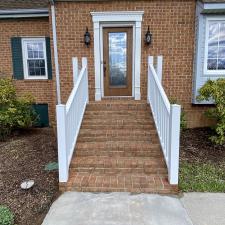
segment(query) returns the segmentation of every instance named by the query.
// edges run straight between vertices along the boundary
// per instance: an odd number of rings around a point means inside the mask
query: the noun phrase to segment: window
[[[23,58],[23,62],[25,79],[47,79],[47,68],[46,51],[46,47],[45,38],[24,38],[23,40],[22,38]]]
[[[206,25],[206,44],[205,65],[205,74],[216,74],[214,75],[223,74],[225,75],[225,17],[222,21],[222,19],[218,20],[214,19],[208,19]]]

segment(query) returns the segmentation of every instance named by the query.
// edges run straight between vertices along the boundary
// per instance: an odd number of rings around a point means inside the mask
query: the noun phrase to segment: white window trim
[[[225,75],[225,70],[208,70],[207,68],[208,52],[208,44],[209,28],[209,21],[222,21],[224,20],[225,22],[225,16],[221,16],[217,17],[208,16],[206,19],[206,29],[205,33],[206,31],[205,40],[205,46],[204,63],[204,75],[214,75],[216,76],[221,75]]]
[[[133,75],[132,96],[137,100],[141,100],[140,87],[140,81],[141,59],[141,24],[144,11],[106,11],[104,12],[91,12],[94,28],[94,49],[95,71],[95,100],[99,102],[103,96],[104,98],[104,90],[102,68],[103,67],[102,62],[102,24],[107,24],[107,25],[119,23],[121,27],[124,23],[124,27],[128,24],[133,24],[134,39],[133,52],[134,61],[133,70]]]
[[[37,38],[33,38],[33,37],[31,38],[22,38],[22,46],[23,60],[24,78],[24,79],[31,80],[44,80],[48,79],[48,74],[47,61],[46,44],[45,38],[40,38],[42,37]],[[26,47],[26,42],[30,42],[28,41],[39,41],[43,42],[44,59],[45,61],[45,75],[43,76],[29,76],[28,71],[28,66],[27,61],[28,59]]]

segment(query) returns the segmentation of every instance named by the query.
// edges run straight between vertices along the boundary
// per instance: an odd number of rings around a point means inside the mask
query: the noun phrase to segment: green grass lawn
[[[180,163],[180,167],[179,188],[184,192],[225,192],[225,166],[218,165],[214,163],[190,162],[181,161]]]

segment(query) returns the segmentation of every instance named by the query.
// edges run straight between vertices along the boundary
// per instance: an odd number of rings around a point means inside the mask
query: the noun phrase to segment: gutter
[[[60,82],[59,65],[58,57],[57,40],[56,23],[55,8],[55,4],[54,0],[50,0],[51,8],[52,27],[53,36],[53,40],[54,56],[55,71],[56,75],[56,90],[57,100],[57,104],[61,104],[61,99]]]
[[[41,8],[39,9],[20,9],[4,10],[0,10],[0,18],[16,18],[39,17],[47,17],[49,16],[49,12],[48,8]]]

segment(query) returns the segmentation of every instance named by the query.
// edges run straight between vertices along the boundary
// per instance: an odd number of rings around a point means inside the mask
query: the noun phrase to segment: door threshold
[[[114,100],[134,100],[134,97],[130,96],[106,96],[102,97],[102,100],[106,99],[107,100],[111,99]]]

